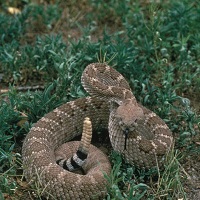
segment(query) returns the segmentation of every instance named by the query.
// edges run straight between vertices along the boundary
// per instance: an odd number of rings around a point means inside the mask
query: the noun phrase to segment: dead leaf
[[[7,11],[11,14],[20,14],[21,12],[18,8],[12,7],[8,7]]]

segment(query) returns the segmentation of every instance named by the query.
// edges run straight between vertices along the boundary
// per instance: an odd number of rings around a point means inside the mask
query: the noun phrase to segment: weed
[[[54,194],[49,194],[51,193],[47,192],[48,183],[46,186],[43,186],[41,178],[42,174],[42,171],[40,174],[36,168],[35,170],[35,174],[36,176],[32,184],[31,191],[32,189],[32,195],[39,200],[41,200],[45,197],[44,196],[46,197],[44,198],[48,200],[49,198],[54,199],[56,198],[52,195]]]
[[[132,200],[140,199],[144,196],[147,191],[148,187],[146,184],[142,183],[137,183],[138,179],[136,178],[134,174],[137,171],[134,167],[127,164],[123,161],[120,155],[115,152],[113,152],[111,158],[112,156],[113,167],[110,175],[108,175],[104,174],[105,178],[106,179],[108,183],[107,188],[108,194],[106,199],[108,200],[112,199],[125,200],[125,199]]]
[[[180,154],[179,152],[173,148],[168,153],[165,159],[164,166],[164,170],[160,171],[159,167],[158,169],[158,180],[155,184],[151,184],[151,188],[149,191],[153,193],[152,195],[148,195],[153,197],[153,199],[177,199],[181,198],[187,200],[186,196],[182,182],[185,177],[185,173],[183,177],[183,171],[184,171],[179,161],[181,158],[180,159]]]

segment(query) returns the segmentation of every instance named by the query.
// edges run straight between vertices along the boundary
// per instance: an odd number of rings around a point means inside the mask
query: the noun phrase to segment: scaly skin
[[[173,138],[171,132],[165,123],[154,113],[138,103],[133,95],[127,82],[121,74],[104,63],[94,63],[87,66],[82,75],[82,83],[84,88],[93,96],[75,100],[61,106],[48,114],[38,121],[30,131],[25,139],[22,150],[25,177],[29,181],[38,176],[41,183],[42,187],[46,187],[46,192],[52,194],[58,199],[92,199],[93,194],[97,194],[96,199],[101,199],[105,194],[105,186],[106,182],[101,171],[108,173],[110,172],[110,165],[107,158],[102,157],[94,150],[90,151],[91,154],[88,166],[93,167],[86,175],[82,175],[74,174],[63,169],[56,164],[54,151],[62,144],[81,134],[82,130],[82,123],[85,117],[90,117],[94,131],[97,127],[108,127],[109,135],[113,149],[123,154],[126,160],[130,163],[144,168],[148,168],[162,164],[162,158],[168,151],[172,145]],[[100,165],[95,166],[94,161],[99,160]],[[68,150],[64,153],[71,152],[71,150]],[[72,151],[76,152],[77,149]]]

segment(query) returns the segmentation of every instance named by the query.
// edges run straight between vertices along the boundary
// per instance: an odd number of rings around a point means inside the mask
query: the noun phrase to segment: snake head
[[[123,130],[124,132],[126,129],[133,130],[137,127],[138,123],[136,122],[143,120],[144,118],[144,114],[142,108],[138,106],[137,102],[129,99],[127,100],[125,100],[116,110],[116,116],[119,120],[119,124]]]
[[[116,114],[115,117],[118,118],[119,122],[119,125],[121,128],[125,137],[124,150],[126,150],[127,146],[127,140],[129,136],[129,134],[134,135],[136,136],[134,131],[138,125],[138,122],[144,119],[144,114],[142,108],[140,108],[135,100],[127,99],[129,100],[125,100],[116,110]]]

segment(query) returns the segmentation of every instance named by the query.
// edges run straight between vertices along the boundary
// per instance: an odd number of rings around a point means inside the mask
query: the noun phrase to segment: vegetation
[[[32,189],[28,187],[22,176],[22,170],[21,149],[24,138],[33,124],[44,115],[63,103],[85,96],[86,94],[80,82],[80,77],[85,66],[92,62],[108,61],[110,65],[122,73],[129,82],[138,101],[158,114],[168,125],[174,134],[175,142],[174,148],[167,157],[164,170],[157,168],[146,171],[131,166],[124,162],[120,155],[113,152],[110,157],[113,163],[112,175],[104,177],[108,180],[108,191],[107,200],[111,199],[122,200],[129,199],[133,200],[146,199],[150,200],[157,199],[192,199],[192,195],[187,182],[189,176],[188,163],[194,163],[199,168],[196,158],[200,152],[199,146],[200,120],[199,112],[200,82],[200,7],[198,1],[186,0],[178,1],[172,0],[149,3],[149,1],[122,0],[96,1],[92,0],[76,1],[46,1],[42,4],[29,0],[23,1],[11,0],[6,2],[1,1],[0,20],[0,82],[1,86],[0,109],[0,199],[22,199],[23,193],[30,198],[41,199],[40,192],[31,193]],[[35,86],[40,85],[45,89],[23,91],[19,90],[31,85]],[[9,7],[18,8],[20,12],[16,14],[10,12]]]

